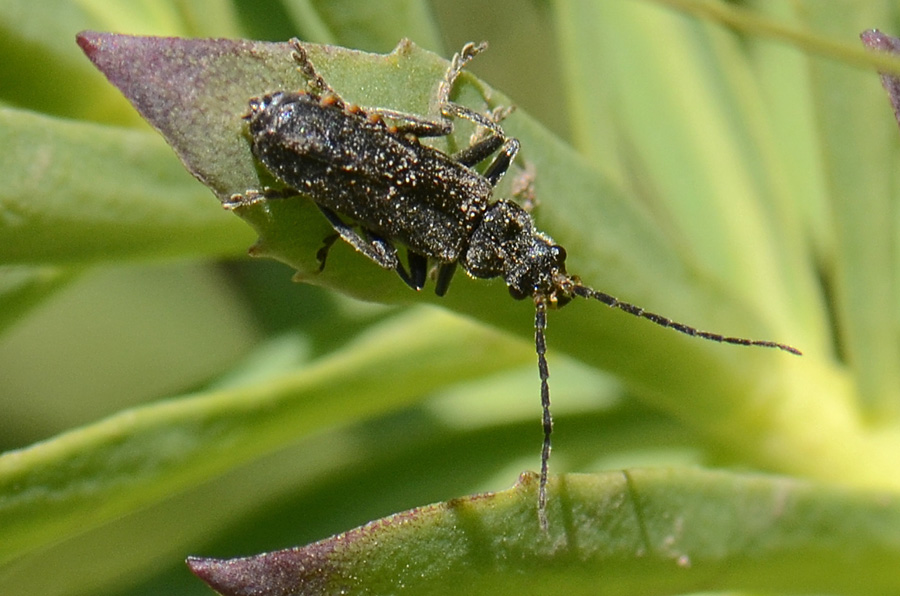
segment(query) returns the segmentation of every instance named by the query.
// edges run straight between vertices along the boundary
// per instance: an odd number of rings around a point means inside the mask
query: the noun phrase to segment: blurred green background
[[[576,148],[590,166],[617,185],[670,245],[691,284],[711,284],[745,310],[692,305],[691,295],[659,296],[653,289],[653,262],[627,295],[594,272],[575,271],[596,287],[662,312],[696,325],[736,324],[735,332],[793,343],[807,352],[800,374],[769,355],[746,355],[753,402],[719,427],[710,396],[669,401],[653,389],[671,378],[704,387],[703,371],[678,368],[689,351],[665,360],[637,338],[618,357],[641,362],[657,376],[646,392],[630,373],[598,368],[595,357],[564,344],[590,305],[549,334],[555,418],[553,472],[587,472],[635,466],[717,465],[793,474],[855,486],[897,489],[898,399],[896,192],[897,130],[874,72],[859,64],[858,33],[867,26],[900,31],[896,5],[890,2],[738,2],[711,5],[742,8],[793,30],[813,32],[805,39],[743,20],[736,33],[652,2],[413,0],[200,0],[194,1],[0,0],[0,168],[8,188],[0,193],[0,421],[1,476],[0,505],[33,499],[36,518],[55,495],[16,492],[28,474],[17,450],[55,437],[61,449],[92,435],[79,430],[114,414],[127,435],[129,408],[246,387],[344,358],[358,341],[415,342],[433,333],[464,346],[468,338],[504,351],[496,364],[448,358],[448,371],[406,402],[342,420],[339,413],[324,413],[302,437],[214,467],[214,474],[114,502],[106,518],[36,530],[7,552],[0,563],[0,594],[130,595],[211,593],[182,564],[186,554],[228,557],[304,544],[406,508],[511,485],[522,470],[537,468],[540,437],[538,393],[528,308],[519,307],[521,330],[515,338],[430,306],[394,307],[361,302],[315,286],[293,283],[288,266],[245,256],[255,234],[187,173],[124,99],[85,58],[73,39],[84,28],[132,34],[285,40],[291,37],[385,53],[403,36],[447,58],[466,41],[489,40],[491,48],[471,65],[472,73],[513,99],[518,109]],[[124,199],[133,210],[92,211],[99,249],[92,255],[90,235],[71,256],[40,237],[23,243],[17,222],[41,218],[20,198],[31,192],[77,223],[80,209],[65,187]],[[113,171],[71,149],[72,164],[57,169],[51,153],[27,153],[47,138],[84,140],[85,153],[105,144],[107,133],[117,152],[134,152],[134,171]],[[159,210],[199,233],[184,232],[116,252],[115,227]],[[395,362],[378,381],[388,393],[441,351],[428,349]],[[75,468],[103,469],[88,450],[75,452],[63,484],[70,487]],[[765,414],[783,394],[801,396],[770,417],[795,428],[783,436]],[[847,442],[846,462],[830,460],[845,438],[806,418],[859,433]],[[744,351],[714,356],[729,371],[743,368]],[[580,263],[600,268],[616,258],[582,252]],[[328,383],[312,390],[325,412],[333,393]],[[730,202],[752,205],[752,217],[728,214]],[[90,496],[94,476],[71,489]],[[648,331],[644,322],[625,320],[637,336]],[[591,330],[581,347],[608,341]],[[735,428],[747,428],[748,438],[733,438]],[[28,462],[56,457],[49,449]],[[732,157],[735,143],[748,151]]]

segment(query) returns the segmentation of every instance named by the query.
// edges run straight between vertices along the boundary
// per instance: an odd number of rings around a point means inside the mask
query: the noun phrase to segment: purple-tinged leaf
[[[144,118],[163,135],[190,172],[214,191],[221,201],[236,192],[243,192],[257,176],[247,142],[242,138],[241,117],[246,111],[249,98],[269,90],[300,87],[303,79],[289,67],[290,48],[288,44],[219,39],[192,39],[129,36],[106,33],[84,32],[77,36],[78,43],[88,57],[126,97]],[[281,68],[271,67],[277,61]]]
[[[457,499],[400,513],[304,547],[227,560],[188,558],[191,570],[223,596],[400,595],[487,594],[672,594],[721,589],[784,593],[895,593],[900,584],[897,574],[900,518],[900,500],[897,496],[836,489],[783,478],[692,469],[654,469],[552,477],[548,514],[551,522],[546,533],[539,529],[536,508],[537,475],[524,473],[510,490]]]
[[[225,39],[192,39],[133,36],[82,31],[76,39],[88,57],[163,136],[188,170],[223,201],[252,189],[260,189],[273,182],[252,157],[244,119],[250,99],[279,90],[304,90],[308,83],[296,67],[291,44]],[[304,44],[312,62],[335,89],[349,101],[365,106],[382,106],[419,114],[434,114],[433,99],[447,62],[403,39],[390,55],[371,54],[337,47]],[[362,259],[356,259],[356,266],[344,267],[338,250],[331,260],[334,265],[320,275],[316,252],[331,229],[308,201],[290,200],[236,208],[235,212],[259,232],[260,239],[251,251],[254,255],[269,256],[295,266],[299,278],[337,288],[368,299],[387,299],[383,288],[397,287],[395,294],[407,293],[395,280]],[[366,276],[382,274],[380,282],[368,283]],[[350,282],[335,281],[334,276],[343,276]]]
[[[83,31],[77,37],[78,43],[88,57],[125,96],[145,119],[161,133],[176,152],[189,171],[225,201],[233,194],[263,186],[245,134],[242,116],[247,113],[249,99],[272,91],[306,89],[306,81],[296,68],[289,43],[222,39],[193,39],[133,36]],[[383,96],[419,88],[424,84],[427,92],[439,82],[444,67],[439,57],[427,53],[404,41],[389,55],[368,54],[348,49],[307,44],[309,55],[316,65],[340,91],[347,88],[366,91],[349,96],[350,100],[366,105],[397,105]]]

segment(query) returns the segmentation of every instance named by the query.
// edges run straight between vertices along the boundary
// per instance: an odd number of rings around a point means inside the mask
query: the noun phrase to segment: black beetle
[[[464,65],[487,46],[467,44],[453,58],[437,92],[442,120],[434,121],[382,108],[361,109],[344,101],[316,71],[299,41],[292,40],[294,58],[309,82],[311,92],[277,92],[249,100],[249,135],[253,154],[272,175],[288,187],[285,191],[253,190],[231,197],[228,207],[300,194],[315,202],[335,230],[318,255],[323,267],[328,248],[338,236],[382,267],[395,270],[407,285],[417,290],[424,286],[430,261],[438,266],[436,293],[444,296],[457,265],[473,278],[504,278],[514,299],[532,298],[535,305],[535,342],[539,368],[544,430],[538,508],[541,527],[546,528],[546,487],[552,427],[545,337],[547,307],[561,307],[577,296],[590,298],[682,333],[718,342],[776,348],[798,355],[800,350],[784,344],[726,336],[695,329],[587,287],[565,271],[566,251],[537,229],[530,214],[514,201],[493,198],[494,187],[506,173],[519,149],[519,141],[506,136],[500,124],[504,111],[482,114],[450,101],[449,94]],[[454,117],[470,120],[484,133],[465,149],[452,155],[419,143],[419,138],[450,135]],[[409,271],[401,263],[394,243],[407,246]],[[473,167],[497,153],[482,173]]]

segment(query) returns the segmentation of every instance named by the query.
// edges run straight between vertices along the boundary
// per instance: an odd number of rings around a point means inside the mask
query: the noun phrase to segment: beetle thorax
[[[490,207],[477,228],[473,232],[460,264],[472,277],[481,278],[502,277],[506,282],[513,297],[518,299],[533,296],[561,305],[568,301],[570,280],[565,269],[565,250],[536,229],[530,215],[517,204],[501,200]]]

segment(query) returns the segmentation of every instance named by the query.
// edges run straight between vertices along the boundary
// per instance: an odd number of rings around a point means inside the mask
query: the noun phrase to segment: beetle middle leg
[[[488,114],[483,114],[450,100],[450,93],[463,68],[476,56],[487,48],[487,43],[479,44],[468,43],[454,57],[439,87],[437,100],[443,117],[449,119],[454,117],[468,120],[487,132],[486,136],[478,141],[474,135],[470,146],[454,154],[453,158],[464,165],[473,166],[485,159],[499,149],[499,154],[482,174],[495,186],[506,172],[518,152],[520,145],[519,140],[507,136],[499,122],[508,115],[512,108],[506,107],[496,108]]]
[[[365,108],[366,113],[377,115],[404,123],[397,127],[398,132],[411,134],[418,137],[430,137],[447,136],[453,132],[453,118],[462,118],[470,121],[482,130],[487,131],[485,135],[473,134],[470,146],[453,154],[452,159],[471,168],[499,150],[498,155],[482,174],[495,186],[506,172],[517,154],[520,146],[519,140],[506,135],[499,122],[512,111],[511,107],[497,107],[488,114],[483,114],[464,106],[451,101],[449,95],[456,81],[466,64],[487,48],[487,43],[476,44],[468,43],[453,58],[438,89],[437,102],[443,119],[436,121],[405,113],[383,108]]]
[[[484,160],[499,149],[497,155],[484,171],[483,176],[488,179],[492,186],[496,185],[508,170],[519,150],[521,144],[517,139],[503,135],[490,134],[489,136],[452,155],[454,160],[464,165],[471,167]]]
[[[436,121],[420,117],[415,115],[386,108],[366,107],[362,109],[364,113],[377,115],[402,123],[397,128],[398,132],[411,134],[415,136],[428,137],[446,136],[452,132],[452,122],[445,120]],[[292,56],[298,68],[307,80],[309,86],[315,94],[329,97],[343,107],[347,107],[349,105],[340,95],[318,72],[309,58],[306,50],[298,38],[292,38],[289,42],[293,49]]]
[[[502,140],[489,150],[477,149],[484,156],[470,163],[474,164],[484,159],[499,147],[506,138],[504,133],[494,117],[481,114],[464,106],[451,102],[449,96],[457,78],[467,63],[488,46],[485,42],[477,45],[469,42],[451,59],[451,64],[439,86],[437,97],[438,106],[441,112],[441,120],[431,120],[410,114],[383,108],[365,108],[367,113],[375,114],[405,123],[397,127],[399,133],[408,133],[418,137],[434,137],[450,135],[453,131],[453,117],[464,118],[490,130],[494,135]],[[473,143],[473,147],[487,142],[486,148],[493,142],[486,139],[478,143]],[[506,114],[501,110],[496,113]]]
[[[457,262],[443,263],[438,269],[436,285],[435,286],[435,292],[437,296],[441,297],[445,295],[448,289],[453,276],[457,267]]]
[[[470,42],[464,45],[460,52],[455,54],[447,71],[438,89],[437,102],[442,115],[446,120],[454,117],[466,119],[487,129],[500,138],[505,139],[506,135],[493,115],[486,115],[450,100],[450,94],[457,79],[466,65],[476,56],[487,48],[487,43],[483,42],[477,45]]]

